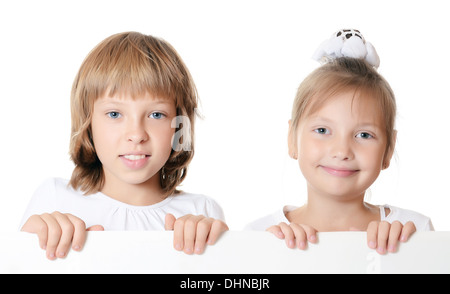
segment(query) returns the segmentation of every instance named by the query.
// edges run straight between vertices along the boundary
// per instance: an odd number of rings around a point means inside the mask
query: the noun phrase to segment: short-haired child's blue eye
[[[366,132],[362,132],[358,134],[357,134],[356,138],[357,137],[364,139],[369,139],[374,137],[370,134]]]
[[[324,128],[318,128],[314,130],[316,133],[321,134],[328,134],[330,133],[328,129]]]
[[[111,118],[116,119],[120,117],[122,115],[118,112],[112,111],[113,112],[108,112],[107,115]]]

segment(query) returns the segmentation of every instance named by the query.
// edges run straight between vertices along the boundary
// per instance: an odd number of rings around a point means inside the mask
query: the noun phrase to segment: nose
[[[332,140],[331,145],[331,154],[332,158],[339,160],[350,160],[354,158],[354,155],[352,147],[352,140],[349,138],[342,136],[340,137],[336,137]]]
[[[149,135],[147,131],[143,122],[139,120],[133,120],[132,122],[131,120],[127,127],[126,138],[128,142],[131,142],[136,144],[140,144],[145,142],[149,140]]]

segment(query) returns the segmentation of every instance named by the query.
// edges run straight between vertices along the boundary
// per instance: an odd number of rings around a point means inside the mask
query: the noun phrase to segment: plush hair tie
[[[340,57],[347,57],[360,59],[364,59],[375,68],[378,68],[380,61],[379,57],[375,49],[371,43],[366,41],[362,35],[358,30],[350,29],[344,29],[335,33],[327,40],[322,43],[313,55],[313,59],[314,59],[322,63],[326,63]]]

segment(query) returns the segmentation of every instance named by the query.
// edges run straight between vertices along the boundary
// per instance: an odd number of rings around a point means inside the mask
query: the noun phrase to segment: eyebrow
[[[305,119],[313,122],[321,122],[330,123],[334,123],[334,121],[329,119],[325,117],[315,116],[310,116]]]
[[[315,116],[311,116],[309,119],[314,123],[322,123],[322,122],[326,124],[329,123],[334,123],[336,122],[325,117]],[[357,124],[358,127],[363,128],[371,127],[376,128],[381,130],[383,129],[381,125],[372,123],[373,122],[359,121]]]

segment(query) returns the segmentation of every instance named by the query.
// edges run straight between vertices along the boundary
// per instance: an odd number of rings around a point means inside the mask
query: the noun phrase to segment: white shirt
[[[202,215],[224,221],[224,216],[222,208],[211,198],[203,195],[193,194],[183,192],[174,196],[170,196],[158,203],[147,206],[136,206],[127,204],[114,199],[100,192],[89,195],[84,195],[81,191],[75,190],[70,186],[68,186],[68,180],[57,178],[52,178],[45,181],[36,191],[32,197],[21,222],[20,229],[29,217],[35,214],[50,213],[56,211],[73,214],[85,222],[87,227],[94,225],[101,225],[107,230],[164,230],[165,215],[170,212],[177,218],[187,214]]]
[[[409,221],[412,221],[415,225],[417,231],[433,231],[434,229],[430,219],[422,214],[409,210],[403,209],[396,207],[388,205],[380,205],[380,221],[387,221],[390,223],[397,220],[404,224]],[[265,230],[271,226],[277,225],[281,222],[290,223],[286,217],[286,213],[294,210],[299,207],[291,206],[284,206],[283,209],[279,210],[274,213],[261,218],[256,220],[249,224],[244,228],[247,230]],[[389,209],[389,214],[385,216],[385,208]]]

